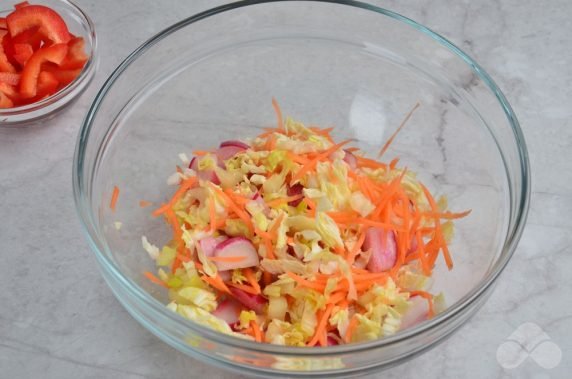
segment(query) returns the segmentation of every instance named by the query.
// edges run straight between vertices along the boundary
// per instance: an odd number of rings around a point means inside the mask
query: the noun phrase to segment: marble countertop
[[[95,22],[99,37],[101,58],[100,68],[92,85],[74,106],[40,128],[0,129],[0,378],[201,378],[232,378],[237,376],[187,357],[161,342],[133,320],[116,300],[99,273],[94,259],[82,235],[72,199],[71,168],[76,137],[86,110],[104,80],[125,56],[150,36],[183,17],[222,3],[218,0],[172,1],[167,3],[148,0],[77,0]],[[572,244],[572,90],[572,20],[572,2],[565,0],[544,1],[524,0],[470,0],[406,1],[388,0],[372,2],[408,16],[442,34],[473,56],[493,77],[507,96],[519,118],[528,143],[533,173],[532,202],[528,223],[516,253],[500,280],[492,297],[472,320],[444,343],[410,362],[383,373],[388,378],[414,377],[422,373],[425,378],[565,378],[572,372]],[[498,348],[519,328],[521,336],[538,333],[538,326],[552,342],[543,347],[521,341],[532,357],[513,369],[497,357]]]

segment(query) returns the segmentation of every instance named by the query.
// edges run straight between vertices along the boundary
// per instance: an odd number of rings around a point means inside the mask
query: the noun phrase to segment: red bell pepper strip
[[[81,73],[82,69],[63,70],[58,67],[54,65],[43,65],[43,70],[47,71],[53,74],[60,84],[58,90],[66,86],[75,80]]]
[[[13,56],[16,61],[22,66],[25,66],[26,63],[30,58],[33,55],[34,51],[31,45],[27,44],[13,44],[14,52]]]
[[[21,44],[23,43],[30,44],[35,51],[40,48],[44,37],[42,35],[39,31],[39,27],[35,27],[26,30],[14,37],[11,37],[12,44]]]
[[[18,3],[14,5],[15,10],[16,9],[19,9],[30,5],[27,0],[22,2]]]
[[[5,94],[1,91],[0,92],[0,109],[8,108],[12,108],[14,105],[13,101]]]
[[[35,52],[29,60],[22,71],[20,83],[20,92],[23,97],[28,98],[36,96],[37,92],[37,81],[42,68],[42,64],[49,62],[59,65],[65,58],[67,54],[68,48],[66,44],[56,44],[51,46],[42,48]],[[33,6],[22,8],[27,9]]]
[[[3,46],[4,44],[4,38],[7,34],[7,32],[2,30],[0,30],[0,38],[2,41],[2,43],[0,43],[0,72],[14,73],[17,71],[16,70],[12,63],[10,62],[6,53]]]
[[[11,36],[14,37],[27,30],[35,27],[39,27],[39,32],[55,44],[67,43],[71,38],[65,22],[59,14],[50,8],[39,5],[29,5],[18,9],[7,16],[7,23]]]
[[[5,30],[7,30],[7,25],[6,18],[2,17],[0,17],[0,29]]]
[[[21,75],[16,73],[8,73],[0,72],[0,83],[5,83],[9,85],[16,86],[19,84]]]
[[[69,49],[66,58],[60,66],[61,69],[66,70],[79,69],[83,68],[87,61],[88,57],[84,50],[85,42],[82,37],[75,37],[70,40],[68,44]]]
[[[54,74],[46,71],[41,71],[38,78],[38,83],[36,99],[40,100],[48,96],[50,96],[56,92],[58,88],[59,82]]]

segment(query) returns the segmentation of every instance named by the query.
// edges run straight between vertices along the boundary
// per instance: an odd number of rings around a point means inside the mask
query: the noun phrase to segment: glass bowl
[[[83,37],[85,41],[85,51],[89,58],[79,76],[67,86],[56,93],[50,96],[32,104],[5,109],[0,109],[0,126],[20,126],[24,124],[35,124],[52,117],[58,112],[77,99],[86,88],[93,77],[97,66],[97,43],[94,25],[88,15],[78,6],[74,2],[66,0],[40,0],[32,3],[36,5],[42,5],[50,7],[60,14],[65,21],[71,33],[79,37]],[[3,5],[4,10],[0,10],[0,17],[4,17],[13,11],[13,5],[19,1],[15,1],[9,6]]]
[[[529,163],[525,143],[516,118],[503,94],[484,70],[466,54],[438,34],[398,14],[363,3],[348,1],[258,1],[236,2],[195,15],[161,32],[132,53],[112,74],[95,99],[85,119],[76,148],[73,173],[75,202],[88,240],[107,283],[131,315],[156,336],[186,354],[215,365],[262,377],[345,377],[390,367],[433,347],[465,323],[484,303],[515,249],[525,223],[530,193]],[[219,141],[253,136],[276,123],[270,99],[277,98],[284,113],[308,124],[333,127],[336,138],[354,138],[357,146],[373,155],[416,102],[422,104],[386,154],[387,160],[397,157],[435,193],[448,195],[451,210],[473,209],[471,215],[456,223],[456,235],[450,247],[456,267],[448,272],[442,260],[437,261],[433,291],[445,293],[449,308],[430,320],[386,338],[369,342],[321,348],[286,347],[245,341],[207,329],[166,309],[166,293],[143,277],[143,271],[154,270],[154,264],[140,245],[143,234],[159,246],[171,236],[163,220],[151,217],[149,208],[139,208],[139,200],[163,203],[173,191],[165,182],[178,162],[178,153],[218,146]],[[114,185],[121,189],[115,211],[109,205]],[[114,222],[123,223],[118,231]]]

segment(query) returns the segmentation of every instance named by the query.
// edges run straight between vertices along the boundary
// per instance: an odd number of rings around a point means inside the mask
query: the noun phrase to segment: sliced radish
[[[200,170],[199,167],[199,159],[201,158],[193,157],[189,165],[189,168],[193,170],[197,173],[197,177],[202,180],[209,181],[213,183],[214,184],[220,184],[220,181],[214,170],[211,169],[207,170]]]
[[[413,326],[423,321],[427,320],[428,316],[429,309],[427,300],[419,296],[414,296],[409,299],[410,304],[411,303],[410,307],[406,312],[403,317],[401,321],[401,328],[402,330]]]
[[[300,183],[296,183],[295,185],[287,187],[287,195],[290,196],[294,196],[301,195],[303,192],[304,187]],[[289,202],[288,204],[291,206],[295,207],[304,199],[302,198],[295,200]]]
[[[246,150],[245,148],[232,145],[234,146],[226,146],[222,147],[217,150],[217,156],[219,160],[219,162],[223,162],[233,157],[240,152]]]
[[[215,261],[218,271],[223,271],[241,268],[256,266],[259,264],[259,257],[256,249],[249,239],[242,237],[233,237],[219,243],[216,247],[214,252],[214,256],[219,257],[245,257],[242,259],[235,262]]]
[[[253,295],[239,289],[230,286],[230,291],[237,301],[238,301],[246,307],[251,310],[258,314],[262,314],[264,312],[267,301],[263,296],[259,295]]]
[[[395,237],[393,232],[379,228],[371,227],[366,231],[366,235],[364,243],[364,248],[367,250],[371,250],[371,255],[367,265],[367,269],[372,272],[380,272],[388,270],[392,268],[396,262],[397,250]]]
[[[215,238],[213,237],[206,237],[200,240],[199,244],[204,254],[208,257],[213,257],[216,246],[227,239],[228,238],[224,236],[220,236]]]
[[[332,336],[328,335],[327,338],[327,346],[334,346],[339,344],[338,340],[337,340]]]
[[[220,318],[229,324],[229,325],[235,323],[239,320],[239,316],[241,311],[241,307],[235,300],[228,299],[221,302],[218,306],[212,313],[214,315]]]
[[[269,215],[270,209],[262,197],[259,193],[260,192],[257,192],[253,195],[252,200],[259,204],[263,210],[263,213],[267,216]]]
[[[240,141],[236,140],[228,140],[230,141],[225,141],[220,144],[221,149],[222,148],[224,147],[231,146],[238,147],[244,150],[245,150],[251,147],[250,146]]]
[[[351,169],[356,169],[357,167],[357,159],[354,154],[350,151],[346,150],[344,150],[345,154],[343,160],[349,165]]]
[[[227,282],[231,280],[232,276],[232,272],[229,270],[225,271],[218,271],[218,273],[221,279],[225,282]]]

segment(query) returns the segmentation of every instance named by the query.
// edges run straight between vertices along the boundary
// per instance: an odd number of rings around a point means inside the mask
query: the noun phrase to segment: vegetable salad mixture
[[[260,342],[294,346],[326,346],[378,339],[430,318],[444,308],[443,296],[429,293],[432,271],[440,253],[449,269],[454,266],[447,246],[453,235],[453,220],[469,213],[449,213],[445,197],[435,199],[414,173],[399,167],[397,159],[388,164],[364,156],[357,148],[349,147],[349,141],[335,142],[330,134],[331,130],[307,126],[288,118],[284,121],[278,105],[273,101],[279,124],[246,143],[238,141],[223,142],[217,150],[195,151],[188,168],[179,168],[168,182],[179,187],[169,201],[153,212],[154,217],[163,217],[173,230],[172,240],[160,249],[143,237],[143,245],[159,267],[157,275],[147,272],[147,278],[168,290],[171,301],[166,307],[184,317],[223,333]],[[386,150],[394,135],[382,150]]]

